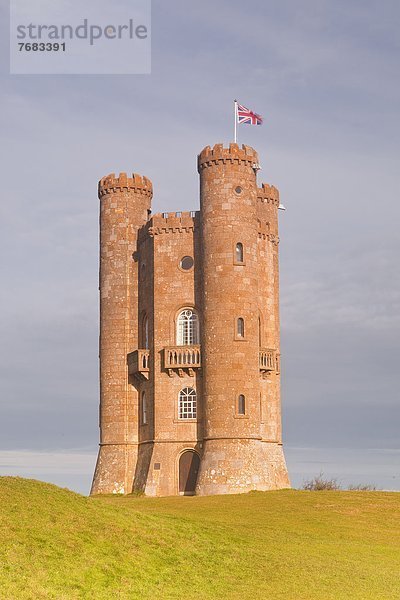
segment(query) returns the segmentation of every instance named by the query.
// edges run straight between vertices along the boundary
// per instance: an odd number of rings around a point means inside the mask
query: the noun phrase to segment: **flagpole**
[[[235,100],[234,103],[234,143],[237,143],[237,100]]]

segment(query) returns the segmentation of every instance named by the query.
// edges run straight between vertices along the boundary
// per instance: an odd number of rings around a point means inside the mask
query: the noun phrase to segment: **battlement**
[[[266,203],[274,205],[277,207],[279,206],[279,190],[273,186],[265,183],[263,183],[261,188],[257,188],[257,199],[263,203],[267,202]]]
[[[258,167],[258,163],[259,161],[257,152],[251,147],[243,144],[240,148],[237,143],[230,143],[229,147],[225,147],[221,144],[215,144],[212,148],[208,146],[205,147],[198,156],[198,171],[210,166],[220,163],[224,164],[228,163],[232,164],[242,162],[253,168]]]
[[[98,194],[99,198],[105,195],[113,193],[117,191],[120,192],[131,190],[135,191],[137,193],[142,194],[152,199],[153,192],[152,183],[147,177],[135,173],[129,178],[126,173],[122,171],[117,178],[114,173],[110,174],[99,181],[98,188]]]
[[[151,217],[140,233],[140,239],[147,236],[154,237],[152,236],[168,233],[182,233],[193,232],[198,221],[199,211],[177,211],[179,212],[161,213],[157,213],[151,216]]]

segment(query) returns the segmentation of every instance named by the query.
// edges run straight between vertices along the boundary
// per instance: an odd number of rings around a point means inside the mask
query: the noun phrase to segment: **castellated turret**
[[[134,259],[137,248],[138,231],[147,221],[152,195],[152,184],[148,179],[135,174],[131,178],[122,172],[117,178],[113,173],[100,181],[98,191],[100,202],[100,298],[100,447],[92,489],[92,494],[113,492],[128,493],[132,491],[133,477],[137,459],[138,439],[138,391],[128,380],[127,354],[138,347],[138,263]]]
[[[259,159],[255,150],[248,146],[216,144],[213,148],[206,147],[197,158],[200,181],[200,211],[151,214],[152,184],[147,178],[110,175],[99,182],[100,208],[100,450],[91,493],[129,493],[139,490],[151,496],[236,493],[289,487],[281,435],[279,318],[278,221],[279,192],[267,183],[258,188],[256,180]]]

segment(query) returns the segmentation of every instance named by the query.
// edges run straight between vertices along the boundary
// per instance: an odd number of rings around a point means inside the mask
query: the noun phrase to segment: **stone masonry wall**
[[[179,494],[179,462],[183,451],[192,450],[201,458],[196,494],[242,493],[253,489],[266,490],[289,486],[281,439],[278,225],[279,191],[268,184],[257,185],[258,154],[250,146],[216,144],[212,149],[208,145],[198,156],[201,211],[149,215],[153,186],[146,177],[110,174],[99,182],[100,214],[100,449],[91,493],[130,493],[133,489],[154,496]],[[184,307],[195,310],[199,316],[201,364],[192,367],[167,368],[166,351],[177,346],[177,316]],[[184,387],[195,388],[197,396],[197,419],[178,419],[178,395]],[[180,263],[184,255],[194,259],[193,268],[183,269]],[[236,245],[239,241],[243,246],[243,260],[238,260]],[[238,318],[244,319],[244,336],[238,333]],[[239,410],[238,396],[245,396],[244,414]],[[146,369],[139,362],[139,356],[146,356]],[[144,418],[143,392],[146,406]]]

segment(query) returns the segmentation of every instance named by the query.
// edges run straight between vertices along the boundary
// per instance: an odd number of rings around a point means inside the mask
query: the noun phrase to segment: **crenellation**
[[[198,171],[218,163],[227,164],[235,164],[244,163],[253,168],[254,164],[258,163],[258,155],[256,151],[249,146],[243,144],[240,148],[237,143],[230,143],[228,148],[226,148],[221,144],[215,144],[212,149],[209,145],[205,147],[198,156]]]
[[[269,204],[273,205],[277,207],[279,206],[279,192],[277,188],[272,185],[267,184],[262,182],[262,187],[257,189],[257,198],[260,202]]]
[[[152,182],[147,177],[134,173],[133,172],[132,177],[128,177],[127,173],[121,172],[117,178],[113,172],[107,176],[102,178],[99,182],[98,190],[99,198],[105,195],[119,192],[131,190],[149,197],[150,199],[153,194]]]
[[[187,233],[194,232],[194,228],[198,226],[199,217],[199,213],[194,211],[176,211],[178,212],[164,213],[156,213],[151,216],[143,229],[140,233],[140,241],[149,236],[153,237],[157,235],[168,233]]]

